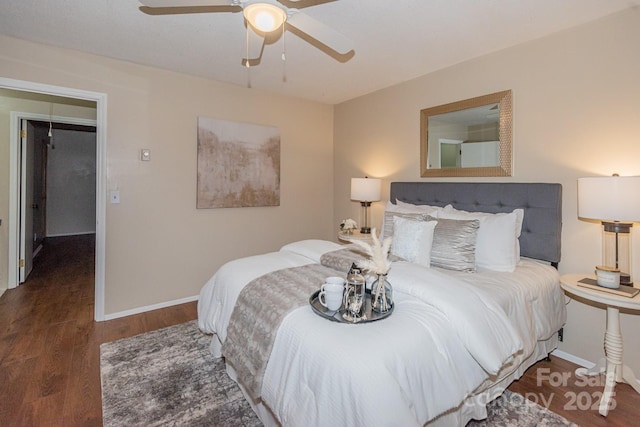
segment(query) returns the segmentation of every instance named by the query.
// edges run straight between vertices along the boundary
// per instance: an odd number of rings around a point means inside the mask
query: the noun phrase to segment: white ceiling
[[[291,32],[286,33],[286,61],[283,68],[281,38],[265,46],[260,64],[247,70],[242,64],[245,47],[245,30],[242,13],[195,13],[172,15],[153,15],[142,12],[138,0],[0,0],[0,33],[11,36],[218,80],[247,87],[250,79],[251,87],[331,104],[338,103],[479,56],[587,22],[639,4],[640,0],[304,0],[297,3],[281,1],[291,7],[296,5],[310,16],[332,27],[353,41],[354,53],[348,60],[341,62]],[[175,0],[184,4],[190,0]]]

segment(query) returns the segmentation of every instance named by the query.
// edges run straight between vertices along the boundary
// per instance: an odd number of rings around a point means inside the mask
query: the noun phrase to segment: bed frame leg
[[[551,362],[550,354],[549,352],[547,356],[544,360],[544,361],[549,362]]]

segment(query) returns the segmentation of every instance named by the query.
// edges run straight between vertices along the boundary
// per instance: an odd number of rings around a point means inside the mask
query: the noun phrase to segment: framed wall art
[[[198,116],[197,165],[197,209],[270,206],[280,206],[280,136],[279,129],[275,127],[207,118]]]

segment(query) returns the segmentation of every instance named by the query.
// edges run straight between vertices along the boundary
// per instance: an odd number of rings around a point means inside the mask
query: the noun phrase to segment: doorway
[[[94,320],[99,321],[105,320],[104,311],[105,266],[106,204],[106,102],[107,98],[106,94],[58,86],[49,85],[0,77],[0,89],[6,89],[23,92],[28,96],[35,94],[56,96],[74,100],[81,100],[93,102],[96,110],[93,125],[96,129],[96,134],[95,215],[95,301]],[[11,119],[10,123],[9,196],[9,234],[8,263],[11,268],[7,270],[9,287],[15,287],[18,279],[18,272],[16,267],[19,263],[18,241],[19,235],[17,228],[19,211],[15,201],[19,200],[17,193],[17,169],[19,129],[19,122]],[[48,121],[51,115],[44,115],[39,119]]]
[[[19,272],[18,285],[26,282],[46,238],[95,234],[96,214],[95,210],[96,154],[96,132],[95,121],[79,118],[66,118],[62,121],[25,119],[31,114],[24,113],[15,119],[20,120],[21,137],[18,182],[19,206],[20,210],[19,221]]]

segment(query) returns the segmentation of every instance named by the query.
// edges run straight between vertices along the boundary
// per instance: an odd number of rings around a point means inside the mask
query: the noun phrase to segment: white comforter
[[[394,288],[395,309],[393,315],[383,321],[366,324],[350,325],[330,322],[314,314],[309,306],[295,310],[285,318],[277,335],[263,381],[262,399],[282,425],[300,426],[377,425],[419,426],[459,404],[491,375],[495,375],[508,360],[530,353],[538,340],[547,338],[563,324],[564,314],[557,273],[547,266],[524,261],[514,273],[451,274],[405,262],[394,263],[388,277]],[[318,262],[322,253],[342,247],[331,242],[304,241],[285,246],[278,252],[232,261],[221,268],[203,288],[199,302],[199,326],[203,331],[216,334],[213,341],[224,342],[229,318],[240,290],[252,279],[273,270]],[[534,285],[528,277],[533,274],[537,278]],[[542,286],[543,292],[530,290]],[[549,315],[548,306],[556,313]]]

